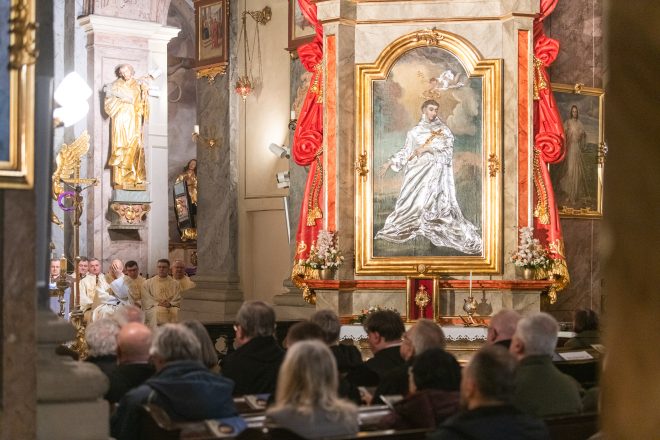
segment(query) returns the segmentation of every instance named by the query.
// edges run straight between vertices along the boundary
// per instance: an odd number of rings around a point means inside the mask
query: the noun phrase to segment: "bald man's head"
[[[521,315],[516,311],[509,309],[502,309],[492,317],[488,331],[487,339],[488,343],[493,343],[504,340],[511,340],[516,330],[518,322],[521,318]]]
[[[141,323],[130,322],[122,327],[117,337],[117,351],[119,364],[136,363],[140,363],[147,362],[149,358],[149,350],[152,340],[152,332],[148,327]]]

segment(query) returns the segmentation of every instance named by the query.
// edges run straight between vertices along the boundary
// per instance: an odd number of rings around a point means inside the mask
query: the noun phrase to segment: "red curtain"
[[[534,195],[534,210],[533,215],[535,235],[549,250],[553,263],[545,275],[555,280],[550,291],[550,302],[556,302],[556,292],[563,289],[570,280],[565,258],[562,232],[554,194],[547,165],[561,162],[565,154],[565,139],[561,119],[552,93],[549,75],[547,69],[555,60],[559,51],[559,42],[545,35],[543,22],[552,12],[559,0],[541,0],[540,15],[533,21],[534,45],[534,145],[533,167]]]
[[[292,151],[293,157],[296,163],[301,166],[309,166],[309,171],[302,203],[296,237],[297,246],[292,276],[297,285],[305,275],[305,269],[300,263],[309,256],[310,247],[316,240],[319,231],[323,226],[323,150],[322,146],[323,142],[323,34],[322,25],[318,22],[316,4],[311,0],[298,0],[302,13],[315,28],[316,32],[314,40],[309,43],[299,47],[297,52],[302,63],[306,70],[312,73],[309,89],[297,120],[296,129],[294,135]]]

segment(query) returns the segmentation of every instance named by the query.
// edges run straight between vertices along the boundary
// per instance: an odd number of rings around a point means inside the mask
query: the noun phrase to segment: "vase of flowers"
[[[524,279],[532,279],[536,270],[547,268],[551,262],[547,249],[541,244],[539,240],[533,237],[533,227],[521,227],[519,234],[520,239],[518,249],[511,255],[510,260],[515,266],[523,268],[523,275]]]
[[[334,279],[338,267],[343,263],[344,259],[338,246],[337,233],[325,230],[319,230],[316,242],[312,244],[308,258],[303,263],[305,266],[319,271],[319,279]]]

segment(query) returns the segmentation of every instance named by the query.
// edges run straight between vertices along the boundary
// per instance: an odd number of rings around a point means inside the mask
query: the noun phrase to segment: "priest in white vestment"
[[[182,299],[179,284],[169,275],[170,265],[169,260],[165,259],[160,259],[157,264],[157,275],[145,281],[142,291],[142,306],[145,313],[145,324],[153,328],[166,323],[174,323],[178,322],[178,313]]]
[[[194,288],[196,286],[195,282],[190,279],[187,275],[185,271],[185,263],[181,260],[175,260],[172,266],[172,271],[174,280],[179,284],[181,292]]]
[[[136,261],[131,260],[125,263],[125,274],[112,282],[111,285],[112,290],[116,293],[117,297],[121,299],[122,303],[127,303],[141,307],[142,305],[141,297],[143,285],[146,279],[139,274],[139,268]]]

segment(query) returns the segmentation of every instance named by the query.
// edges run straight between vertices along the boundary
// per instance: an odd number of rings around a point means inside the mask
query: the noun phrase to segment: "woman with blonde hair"
[[[287,352],[278,377],[275,405],[266,412],[268,425],[286,428],[307,439],[315,439],[354,434],[358,432],[358,411],[356,406],[348,401],[339,398],[337,394],[338,378],[336,363],[331,351],[320,341],[314,340],[296,342]]]

